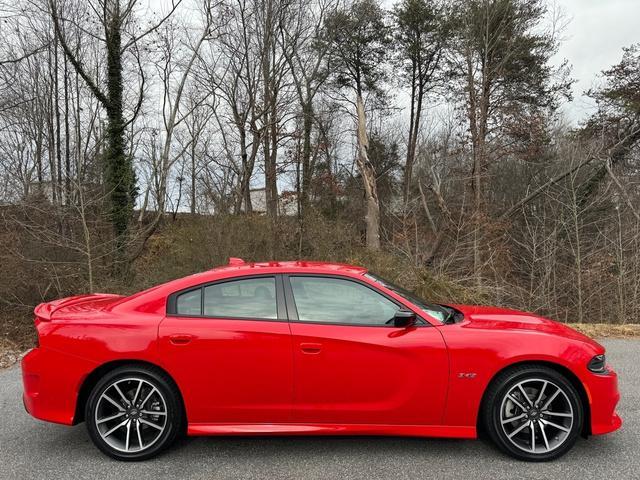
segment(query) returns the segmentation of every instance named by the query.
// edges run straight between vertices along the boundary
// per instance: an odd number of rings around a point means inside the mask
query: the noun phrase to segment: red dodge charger
[[[616,374],[606,362],[603,346],[562,324],[528,313],[492,307],[432,304],[360,267],[309,261],[253,263],[231,258],[229,265],[164,284],[128,297],[99,294],[72,297],[39,305],[34,311],[39,344],[22,361],[25,409],[36,418],[69,426],[85,420],[91,439],[102,452],[121,460],[142,460],[156,455],[182,433],[193,435],[327,435],[348,434],[475,438],[481,430],[504,452],[522,460],[552,460],[567,452],[579,437],[616,431],[622,424],[615,410],[619,397]]]

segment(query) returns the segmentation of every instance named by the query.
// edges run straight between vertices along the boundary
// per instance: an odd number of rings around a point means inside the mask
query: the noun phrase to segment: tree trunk
[[[489,96],[489,86],[487,78],[487,71],[480,71],[482,90],[480,99],[478,95],[470,53],[467,53],[467,86],[469,97],[469,107],[468,114],[472,144],[472,158],[473,162],[472,171],[473,212],[472,221],[474,230],[473,235],[473,262],[474,274],[477,288],[481,287],[482,268],[481,235],[482,220],[484,216],[484,210],[482,190],[483,175],[486,170],[485,146],[487,131]]]
[[[252,169],[246,147],[243,140],[240,141],[242,168],[239,179],[237,195],[234,207],[234,214],[237,215],[241,213],[244,204],[244,213],[252,213],[252,207],[250,193],[250,182]]]
[[[69,91],[68,68],[68,63],[66,57],[64,57],[64,105],[65,117],[64,121],[65,127],[65,201],[66,205],[72,204],[71,193],[71,170],[70,147],[70,130],[69,107]]]
[[[44,123],[44,119],[40,118],[39,117],[37,125],[36,137],[35,152],[35,157],[37,174],[38,184],[38,193],[42,193],[43,171],[43,166],[42,162],[43,154]],[[40,110],[39,106],[37,111],[41,111]]]
[[[57,192],[57,197],[60,205],[63,205],[62,184],[62,169],[61,146],[61,124],[59,102],[59,69],[58,44],[56,41],[54,47],[54,66],[55,70],[54,85],[55,92],[54,101],[55,120],[56,128],[55,145],[56,143],[56,155],[57,175],[55,183],[55,189]]]
[[[417,89],[416,80],[416,66],[414,61],[412,67],[411,101],[410,109],[409,132],[404,175],[403,196],[403,203],[406,208],[409,198],[411,181],[417,140],[416,141],[421,105],[421,97],[417,103],[416,100],[416,93]],[[416,109],[416,103],[418,104]]]
[[[580,214],[578,210],[579,206],[575,188],[572,185],[572,209],[571,211],[572,217],[574,241],[575,241],[574,254],[575,273],[577,304],[577,323],[583,323],[584,317],[584,302],[582,266],[581,231],[580,233]]]
[[[79,196],[84,181],[83,162],[83,155],[81,145],[82,145],[81,122],[81,94],[79,84],[79,75],[76,70],[75,75],[75,116],[74,120],[75,126],[75,142],[76,146],[75,165],[75,179],[77,187],[74,195]],[[76,200],[80,200],[77,197]]]
[[[366,244],[369,249],[374,250],[380,250],[380,211],[375,171],[368,158],[368,138],[366,130],[366,121],[364,103],[361,94],[357,93],[357,131],[358,147],[357,164],[363,179],[365,189],[367,212],[365,217],[366,225]]]
[[[273,220],[277,219],[278,211],[278,201],[277,178],[276,162],[277,150],[277,138],[275,138],[276,133],[275,123],[275,118],[270,119],[271,124],[268,129],[269,133],[264,138],[265,183],[266,205],[267,215]]]
[[[47,104],[48,109],[47,121],[48,143],[48,157],[50,181],[51,200],[53,204],[57,204],[56,179],[55,146],[55,130],[54,126],[55,122],[55,117],[53,97],[58,93],[55,90],[55,83],[54,78],[57,74],[52,68],[54,64],[52,60],[51,48],[48,49],[49,81],[49,98]]]
[[[191,147],[191,194],[190,211],[191,215],[194,215],[196,211],[196,142],[194,138]]]
[[[300,206],[301,210],[300,214],[303,218],[308,208],[310,188],[313,174],[311,166],[311,139],[313,124],[313,105],[311,99],[307,99],[303,104],[303,140],[301,165],[302,169],[302,179],[300,191]]]
[[[125,153],[125,122],[123,116],[123,91],[120,14],[118,1],[116,9],[111,16],[107,44],[107,94],[108,102],[106,106],[108,123],[107,128],[107,146],[105,170],[106,182],[111,202],[111,217],[116,243],[116,259],[123,259],[128,239],[128,228],[129,220],[133,212],[133,207],[135,192],[135,176],[130,158]],[[126,261],[122,265],[125,269]]]

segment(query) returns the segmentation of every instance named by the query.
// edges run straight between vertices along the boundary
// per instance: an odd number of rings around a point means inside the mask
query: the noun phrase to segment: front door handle
[[[319,343],[302,343],[301,342],[300,347],[303,353],[310,354],[317,354],[321,352],[321,347],[323,346]]]
[[[193,336],[188,334],[173,334],[175,335],[170,335],[169,338],[170,342],[175,345],[184,345],[190,343],[193,338]]]

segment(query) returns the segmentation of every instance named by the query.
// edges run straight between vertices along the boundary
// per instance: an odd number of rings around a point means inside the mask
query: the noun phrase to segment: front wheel
[[[179,432],[182,419],[182,411],[177,390],[172,381],[162,372],[152,368],[140,366],[124,366],[111,371],[100,380],[93,389],[86,404],[85,419],[90,437],[96,446],[102,451],[113,458],[120,460],[143,460],[154,456],[173,442]]]
[[[506,453],[518,459],[530,461],[546,461],[555,459],[563,455],[573,447],[582,429],[584,416],[582,403],[576,390],[568,380],[558,372],[550,368],[541,366],[521,366],[508,371],[498,376],[489,388],[484,406],[483,417],[487,431],[496,445]]]

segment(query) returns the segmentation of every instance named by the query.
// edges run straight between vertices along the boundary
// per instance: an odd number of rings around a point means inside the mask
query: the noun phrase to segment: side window
[[[299,321],[372,325],[384,325],[395,316],[395,312],[400,309],[395,303],[370,288],[353,281],[333,278],[289,276],[298,315]]]
[[[176,300],[176,313],[183,315],[200,316],[201,314],[201,289],[197,289],[179,295]]]
[[[277,319],[276,286],[274,277],[243,279],[225,282],[204,287],[204,315],[211,317],[221,317],[267,319]]]

